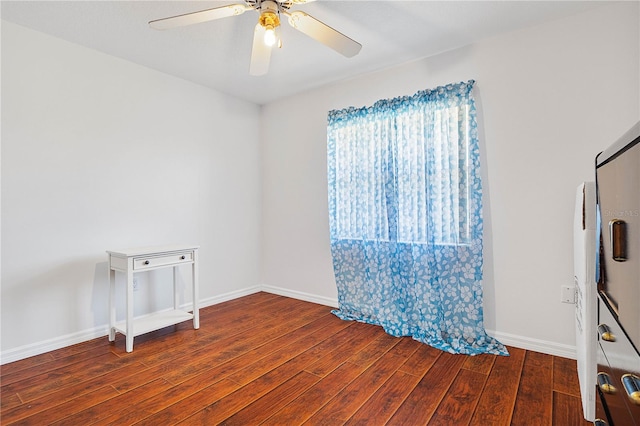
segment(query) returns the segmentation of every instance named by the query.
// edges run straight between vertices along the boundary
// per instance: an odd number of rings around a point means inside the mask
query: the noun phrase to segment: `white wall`
[[[370,105],[378,99],[412,94],[416,91],[462,80],[475,79],[484,159],[485,217],[485,327],[507,344],[568,356],[575,354],[574,305],[560,303],[560,285],[573,285],[572,228],[575,189],[581,181],[593,179],[593,158],[640,118],[640,14],[637,2],[626,2],[494,38],[454,51],[323,88],[267,105],[263,111],[263,173],[262,178],[263,280],[268,289],[313,300],[336,302],[337,294],[333,275],[328,236],[326,165],[326,111],[352,106]]]
[[[167,243],[200,243],[200,296],[205,304],[236,295],[258,286],[260,259],[260,106],[222,95],[218,92],[3,21],[2,26],[2,344],[3,362],[107,333],[108,280],[105,250]],[[170,271],[163,270],[140,276],[142,290],[136,296],[148,297],[149,302],[136,305],[136,313],[170,306]],[[184,269],[182,302],[190,301],[188,268]]]

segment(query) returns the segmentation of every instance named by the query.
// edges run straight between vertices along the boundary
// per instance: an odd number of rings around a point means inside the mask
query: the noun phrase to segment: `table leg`
[[[133,268],[132,259],[128,259],[128,262],[131,263],[127,268],[126,298],[126,352],[133,352],[133,341],[134,337],[133,332]]]
[[[174,309],[177,310],[179,309],[179,301],[178,286],[178,267],[174,265],[173,270],[173,291]]]
[[[198,305],[199,301],[199,281],[198,258],[198,250],[194,250],[193,257],[194,255],[194,261],[192,265],[192,281],[193,287],[192,291],[193,299],[193,321],[194,329],[199,329],[199,309]]]
[[[111,267],[111,260],[109,255],[108,267],[109,285],[109,341],[112,342],[115,340],[116,307],[115,304],[115,271]]]

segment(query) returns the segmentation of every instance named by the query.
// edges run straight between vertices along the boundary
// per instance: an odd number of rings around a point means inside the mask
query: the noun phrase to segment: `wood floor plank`
[[[307,425],[322,424],[326,422],[346,422],[375,392],[403,363],[404,359],[393,354],[387,353],[380,358],[333,398],[309,419],[303,424]]]
[[[251,353],[256,358],[265,352],[267,353],[271,352],[270,345],[274,340],[286,334],[286,328],[274,326],[266,329],[259,333],[254,334],[253,332],[260,329],[255,328],[245,336],[241,336],[224,339],[209,345],[189,355],[189,359],[183,366],[175,368],[173,371],[163,376],[172,383],[178,383],[196,375],[203,369],[209,368],[212,363],[222,363],[247,353]],[[256,360],[248,361],[250,363]]]
[[[552,425],[552,417],[553,395],[552,389],[553,377],[552,371],[553,367],[553,360],[550,356],[535,352],[527,351],[524,362],[520,384],[517,395],[511,425],[521,425],[526,426],[530,424],[532,418],[535,418],[538,425]]]
[[[52,352],[48,352],[43,354],[37,355],[0,366],[0,383],[4,383],[7,376],[22,370],[29,370],[38,366],[55,360]]]
[[[463,425],[468,424],[472,416],[483,389],[485,383],[487,379],[486,375],[467,369],[461,368],[456,378],[432,417],[429,421],[430,425],[438,426]]]
[[[110,353],[106,353],[100,356],[89,359],[83,362],[76,363],[67,368],[63,368],[35,376],[23,381],[10,384],[6,387],[16,392],[25,403],[67,387],[81,383],[104,374],[113,373],[119,369],[135,363],[129,360],[120,358]]]
[[[501,356],[497,357],[488,378],[477,408],[470,423],[472,425],[509,425],[514,406],[519,384],[526,351],[522,349],[513,348],[509,347],[510,356]]]
[[[50,355],[50,361],[39,363],[30,368],[25,368],[11,373],[3,374],[1,383],[3,388],[6,386],[16,382],[24,382],[28,379],[61,369],[67,367],[73,368],[73,364],[85,362],[89,359],[98,356],[104,355],[104,344],[91,351],[86,351],[69,355],[70,356],[62,357],[58,356],[54,358]]]
[[[382,332],[377,338],[347,359],[348,362],[365,366],[369,366],[401,341],[401,339]]]
[[[301,353],[320,343],[340,331],[346,328],[348,324],[341,322],[333,322],[329,325],[323,324],[317,321],[310,324],[312,327],[302,327],[297,330],[271,342],[259,351],[256,350],[255,361],[247,365],[239,371],[229,376],[228,378],[240,384],[246,384],[257,378]]]
[[[143,426],[174,425],[198,412],[235,391],[240,387],[238,384],[229,380],[224,379],[204,389],[183,399],[176,403],[168,406],[164,409],[132,424]]]
[[[344,333],[340,333],[334,337],[332,347],[327,348],[327,353],[316,362],[308,367],[307,371],[318,376],[325,376],[351,357],[355,353],[359,351],[370,343],[372,339],[379,337],[383,332],[380,328],[369,324],[357,323],[346,329]]]
[[[318,383],[300,395],[285,407],[279,410],[272,416],[262,423],[264,425],[278,426],[287,425],[300,425],[315,413],[345,387],[349,384],[365,370],[365,366],[345,362],[326,376],[320,379]]]
[[[463,366],[463,368],[483,374],[488,375],[490,372],[496,359],[497,355],[489,354],[481,354],[477,355],[468,357]]]
[[[425,424],[428,422],[451,385],[458,372],[461,368],[465,360],[465,357],[442,352],[435,362],[418,383],[388,422],[389,425]]]
[[[56,360],[60,360],[65,358],[74,356],[80,354],[85,354],[99,352],[104,346],[104,341],[101,339],[95,339],[83,342],[59,349],[51,353]]]
[[[4,414],[7,410],[12,409],[23,404],[19,397],[16,393],[6,392],[2,392],[0,395],[0,409]]]
[[[324,328],[311,335],[305,336],[305,338],[297,340],[259,360],[259,361],[244,368],[239,372],[231,376],[230,379],[237,381],[242,384],[246,384],[265,374],[272,369],[288,361],[299,354],[312,349],[316,352],[319,352],[317,346],[330,337],[345,329],[344,324],[337,324],[336,326]]]
[[[220,398],[237,389],[239,385],[228,386],[231,382],[212,375],[205,372],[185,382],[178,386],[174,386],[164,392],[152,396],[139,402],[128,409],[115,412],[109,416],[102,419],[103,424],[115,425],[132,424],[143,420],[187,399],[199,395],[200,392],[212,386],[216,393]],[[204,407],[204,406],[194,410],[193,413]]]
[[[583,426],[592,425],[592,423],[584,419],[582,415],[582,407],[580,397],[555,391],[553,393],[553,425],[572,426]]]
[[[345,424],[366,426],[385,425],[403,402],[419,381],[420,377],[399,371],[396,371],[358,410]]]
[[[430,346],[422,344],[406,361],[400,368],[399,370],[416,376],[421,377],[430,369],[442,353],[441,351]]]
[[[105,386],[90,392],[82,395],[76,398],[72,399],[48,409],[40,411],[28,416],[23,416],[14,422],[8,419],[2,418],[2,425],[8,425],[13,424],[38,426],[43,425],[49,425],[72,414],[95,405],[101,402],[117,396],[118,394],[111,386]]]
[[[87,425],[103,423],[102,419],[110,414],[127,406],[134,406],[141,401],[145,400],[151,395],[158,394],[172,388],[171,384],[162,379],[157,379],[152,382],[146,384],[126,393],[101,401],[100,403],[79,411],[57,422],[47,422],[47,424],[54,425]]]
[[[403,337],[399,339],[399,342],[389,351],[404,359],[403,366],[408,361],[421,346],[427,346],[409,337]]]
[[[287,362],[277,367],[266,374],[217,401],[180,423],[187,424],[215,424],[222,421],[261,397],[294,376],[307,365],[317,359],[318,355],[312,351],[307,351]]]
[[[299,394],[304,392],[322,378],[301,370],[297,375],[289,379],[266,394],[221,422],[222,424],[230,426],[236,425],[241,426],[260,423],[270,417],[271,413],[280,409],[296,398]]]
[[[167,363],[159,366],[150,367],[142,366],[142,364],[134,374],[121,375],[119,374],[115,377],[108,378],[110,385],[120,393],[125,393],[141,386],[147,383],[151,382],[160,377],[173,384],[175,384],[165,378],[164,376],[175,371],[180,368]]]
[[[65,408],[60,406],[66,402],[76,400],[84,395],[97,391],[106,387],[110,387],[114,390],[110,385],[114,379],[114,374],[119,380],[129,377],[134,378],[145,367],[140,364],[135,363],[116,370],[113,375],[108,374],[89,379],[82,382],[64,387],[54,392],[46,394],[41,397],[31,400],[27,403],[12,407],[6,410],[3,409],[1,418],[3,422],[13,422],[31,416],[42,411],[56,407],[57,410],[64,412]],[[141,384],[136,382],[138,387]]]
[[[251,334],[244,336],[234,336],[222,339],[216,342],[205,345],[200,349],[193,351],[191,356],[185,358],[185,363],[180,363],[170,371],[163,375],[168,381],[177,384],[190,378],[200,373],[203,369],[210,368],[212,364],[217,364],[226,362],[251,351],[257,346],[263,346],[264,343],[269,341],[279,334],[278,330],[258,329],[251,329],[259,331],[257,334]],[[175,361],[168,359],[163,362],[162,366]]]
[[[199,369],[198,376],[193,377],[196,378],[202,375],[206,375],[217,378],[225,378],[237,372],[242,371],[249,365],[251,365],[260,354],[265,351],[262,345],[234,358],[224,361],[212,355],[210,364]],[[335,327],[333,331],[349,325],[348,323],[338,324],[334,322],[326,325],[329,328]],[[176,380],[173,377],[175,369],[171,372],[172,383]],[[186,383],[192,379],[188,379],[180,383]],[[177,371],[180,371],[178,367]]]
[[[553,389],[556,391],[579,397],[580,395],[580,391],[579,382],[577,374],[577,365],[575,360],[553,356]]]

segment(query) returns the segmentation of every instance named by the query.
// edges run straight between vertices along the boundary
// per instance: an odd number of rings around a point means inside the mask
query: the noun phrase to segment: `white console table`
[[[199,328],[198,294],[198,252],[199,246],[189,245],[167,246],[139,248],[115,251],[107,251],[110,289],[110,305],[109,341],[114,341],[116,332],[120,332],[126,336],[126,352],[133,352],[133,337],[188,320],[193,319],[194,330]],[[133,274],[167,267],[173,267],[173,295],[174,305],[172,310],[159,312],[137,318],[133,318]],[[192,273],[192,292],[193,298],[192,313],[179,309],[177,282],[177,268],[182,265],[191,265]],[[126,273],[126,317],[124,321],[116,322],[115,289],[115,271]]]

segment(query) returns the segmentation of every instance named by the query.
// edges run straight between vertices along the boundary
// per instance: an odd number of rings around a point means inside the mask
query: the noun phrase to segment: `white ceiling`
[[[284,18],[281,30],[283,49],[276,49],[272,56],[269,74],[255,78],[248,73],[253,31],[259,15],[252,10],[239,16],[163,31],[151,30],[147,23],[152,20],[235,3],[243,3],[243,0],[203,1],[11,1],[3,0],[1,6],[2,19],[33,29],[260,104],[266,103],[335,81],[425,57],[466,45],[488,37],[575,14],[611,1],[340,1],[324,0],[292,7],[291,10],[302,10],[361,43],[364,47],[356,57],[346,58],[290,27]]]

